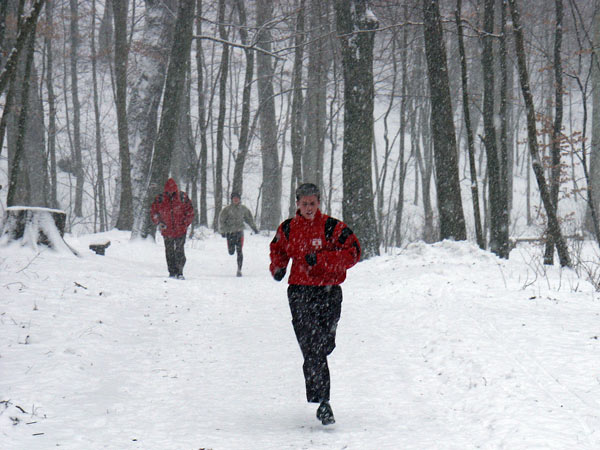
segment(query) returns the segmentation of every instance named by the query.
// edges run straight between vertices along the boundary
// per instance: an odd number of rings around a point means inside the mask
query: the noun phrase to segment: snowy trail
[[[0,447],[15,449],[80,448],[183,449],[400,449],[461,449],[598,448],[600,442],[599,303],[593,292],[545,289],[543,282],[523,288],[523,266],[515,262],[501,262],[467,244],[414,245],[398,256],[381,256],[352,268],[346,281],[336,349],[330,358],[333,406],[338,424],[324,428],[314,417],[316,406],[305,403],[301,356],[291,327],[285,282],[275,283],[268,274],[268,236],[246,236],[244,277],[235,278],[235,257],[230,257],[220,236],[187,242],[186,281],[167,279],[162,243],[130,242],[125,234],[110,232],[113,243],[103,258],[84,251],[91,236],[73,240],[84,258],[45,253],[38,256],[14,249],[0,257],[0,402]]]

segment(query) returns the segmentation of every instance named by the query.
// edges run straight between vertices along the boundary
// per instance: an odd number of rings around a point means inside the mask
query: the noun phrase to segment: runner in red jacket
[[[294,218],[286,220],[280,225],[270,246],[270,270],[275,280],[280,281],[285,275],[289,260],[293,259],[289,279],[288,296],[294,330],[304,358],[303,368],[308,402],[319,403],[317,417],[325,426],[335,422],[330,403],[330,378],[327,357],[335,347],[336,328],[341,314],[342,292],[340,285],[346,278],[346,271],[359,261],[361,253],[359,241],[350,228],[340,221],[321,213],[319,209],[320,201],[319,189],[316,185],[308,183],[297,187],[296,196],[298,210]]]
[[[191,201],[185,192],[179,190],[175,181],[171,177],[165,182],[164,192],[156,197],[152,204],[150,213],[152,221],[158,225],[164,240],[167,264],[170,277],[184,279],[182,271],[186,261],[184,249],[187,228],[192,222],[194,215],[194,210]]]

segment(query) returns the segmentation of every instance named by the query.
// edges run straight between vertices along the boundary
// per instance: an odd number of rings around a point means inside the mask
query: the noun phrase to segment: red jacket
[[[151,219],[156,224],[163,223],[166,227],[161,229],[161,233],[164,237],[175,238],[183,236],[186,232],[187,228],[192,222],[194,215],[194,210],[191,201],[185,192],[179,191],[175,181],[170,177],[165,184],[164,192],[156,197],[151,207]]]
[[[354,265],[359,261],[361,252],[359,241],[353,232],[343,222],[323,214],[318,210],[313,220],[304,219],[298,211],[294,218],[286,220],[279,226],[275,236],[270,245],[270,270],[273,275],[279,270],[287,267],[289,259],[293,259],[288,283],[294,285],[302,285],[321,286],[342,284],[346,277],[346,270]],[[306,260],[306,255],[316,253],[316,264],[310,266]]]

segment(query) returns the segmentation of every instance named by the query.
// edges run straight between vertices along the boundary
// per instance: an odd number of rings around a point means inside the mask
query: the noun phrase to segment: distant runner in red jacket
[[[152,221],[157,224],[164,239],[167,264],[170,278],[184,279],[183,270],[186,260],[184,249],[187,228],[192,222],[194,215],[194,210],[191,201],[185,192],[179,190],[175,181],[171,177],[165,182],[164,192],[156,197],[152,204],[150,213]]]
[[[326,357],[335,349],[336,328],[341,314],[342,292],[340,285],[346,278],[346,271],[359,261],[361,253],[359,241],[350,228],[340,221],[321,213],[319,209],[320,195],[318,186],[308,183],[298,187],[296,191],[296,204],[298,209],[295,217],[285,221],[280,225],[270,246],[270,270],[275,280],[280,281],[285,276],[288,263],[292,258],[292,265],[288,281],[288,297],[294,330],[304,358],[303,368],[308,402],[320,404],[317,410],[317,418],[325,425],[336,423],[330,404],[330,375]]]

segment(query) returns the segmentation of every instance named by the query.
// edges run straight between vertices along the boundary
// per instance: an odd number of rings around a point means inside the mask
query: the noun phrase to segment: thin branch
[[[231,41],[218,38],[212,36],[202,35],[193,35],[193,39],[209,40],[233,47],[240,48],[246,50],[254,50],[265,54],[283,61],[285,59],[271,52],[265,50],[261,48],[254,45],[249,45],[239,44]]]

